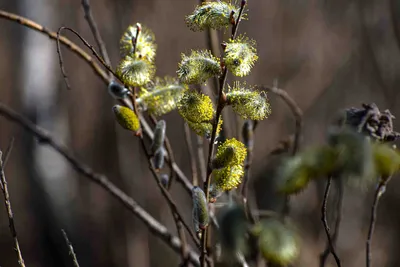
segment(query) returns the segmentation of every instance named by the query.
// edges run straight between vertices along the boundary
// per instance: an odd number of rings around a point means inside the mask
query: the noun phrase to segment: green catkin
[[[154,62],[157,47],[155,43],[155,37],[152,31],[146,27],[142,26],[139,34],[139,37],[136,43],[135,55],[133,55],[133,44],[136,37],[137,31],[137,26],[129,26],[121,38],[120,43],[120,53],[122,57],[130,56],[136,58],[142,58],[150,62]]]
[[[155,68],[153,64],[143,58],[139,59],[136,59],[130,56],[126,56],[123,60],[122,59],[117,67],[116,73],[122,81],[126,84],[130,86],[142,86],[150,82],[154,76],[155,72]]]
[[[163,168],[165,160],[164,159],[165,155],[165,151],[162,146],[155,154],[153,160],[154,167],[156,170],[157,171],[161,170]]]
[[[214,115],[215,111],[211,100],[209,96],[199,93],[193,90],[188,90],[182,97],[178,104],[178,110],[180,114],[185,120],[196,123],[210,122]]]
[[[246,88],[246,83],[235,82],[233,87],[229,87],[227,94],[226,92],[227,101],[228,105],[231,105],[233,110],[240,116],[244,119],[262,120],[268,117],[271,113],[270,105],[267,100],[266,96],[262,96],[260,92],[251,90],[253,88]]]
[[[241,165],[235,165],[233,166],[228,166],[224,168],[220,169],[217,169],[213,170],[213,175],[215,183],[215,184],[220,190],[227,191],[231,190],[235,188],[241,183],[244,173],[244,167]]]
[[[202,31],[208,28],[214,29],[218,29],[228,27],[231,23],[231,15],[233,11],[233,18],[236,22],[238,16],[240,7],[236,6],[224,1],[217,1],[215,2],[205,2],[201,5],[197,6],[194,11],[191,15],[186,16],[185,20],[188,27],[193,31]]]
[[[166,128],[166,124],[165,120],[161,120],[157,122],[154,132],[154,137],[150,149],[152,154],[156,154],[162,147],[164,143],[165,137]]]
[[[141,88],[141,91],[137,102],[143,110],[147,110],[148,113],[155,116],[160,116],[168,113],[176,109],[178,103],[184,94],[188,90],[187,86],[182,84],[176,79],[169,77],[162,78],[156,78],[155,81]]]
[[[204,82],[208,79],[214,76],[219,76],[221,73],[221,69],[219,61],[209,50],[204,50],[200,51],[192,51],[189,57],[182,53],[182,59],[178,66],[177,74],[180,81],[185,84],[200,84]]]
[[[247,150],[244,144],[234,138],[225,141],[223,144],[218,147],[216,155],[212,163],[213,167],[218,169],[229,166],[239,165],[243,165],[245,159],[247,155]]]
[[[226,43],[226,47],[224,51],[224,62],[228,69],[233,75],[241,77],[248,75],[258,58],[256,48],[256,43],[255,41],[243,36],[239,36],[239,37],[235,39],[231,39]]]
[[[139,130],[140,128],[140,123],[138,118],[134,112],[134,111],[127,107],[126,107],[119,105],[115,105],[112,109],[116,117],[117,122],[125,129],[135,132]]]
[[[208,226],[209,222],[209,214],[207,202],[206,197],[204,193],[200,187],[196,186],[192,188],[192,203],[193,201],[192,217],[194,228],[196,232],[200,232],[200,230],[203,230]]]

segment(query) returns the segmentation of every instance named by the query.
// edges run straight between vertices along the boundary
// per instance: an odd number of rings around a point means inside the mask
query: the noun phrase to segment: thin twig
[[[84,12],[84,16],[87,21],[96,42],[99,49],[100,54],[104,61],[107,65],[111,66],[111,62],[106,49],[105,44],[102,38],[96,22],[92,14],[89,0],[82,0],[81,2]],[[109,74],[110,79],[114,77],[113,76],[111,72]]]
[[[265,86],[260,86],[260,88],[264,90],[272,93],[277,95],[287,104],[291,111],[295,119],[295,132],[292,151],[291,150],[292,157],[296,154],[299,148],[300,141],[303,124],[303,113],[302,111],[296,102],[286,91],[275,86],[271,87]],[[283,212],[283,217],[290,213],[289,200],[289,196],[285,196]]]
[[[62,30],[66,30],[70,31],[76,35],[83,43],[83,44],[91,50],[93,54],[107,70],[111,73],[117,78],[125,85],[119,78],[119,76],[112,70],[111,66],[107,64],[104,60],[96,51],[93,47],[93,46],[88,43],[79,33],[69,27],[61,26],[57,32],[56,38],[57,46],[57,51],[59,59],[60,67],[61,70],[66,84],[68,89],[70,89],[70,85],[68,79],[64,66],[60,46],[60,35]]]
[[[10,141],[5,153],[3,163],[3,167],[5,170],[5,168],[7,164],[12,151],[13,150],[15,138],[11,136]]]
[[[336,208],[336,217],[334,229],[334,232],[331,239],[332,241],[332,246],[336,247],[336,244],[339,233],[339,227],[341,222],[342,214],[343,199],[344,187],[343,183],[341,179],[337,179],[337,188],[338,190]],[[327,241],[326,247],[323,253],[321,253],[320,258],[320,267],[324,267],[326,263],[326,261],[330,253],[330,251],[329,242]]]
[[[327,180],[322,206],[321,211],[321,218],[327,238],[329,246],[329,249],[334,258],[337,265],[339,267],[341,266],[340,260],[336,253],[335,249],[333,245],[327,220],[327,203],[332,180],[332,176],[329,176]]]
[[[164,145],[169,157],[169,159],[167,162],[169,165],[170,171],[170,175],[167,186],[167,190],[169,191],[171,187],[173,181],[175,177],[174,178],[174,173],[173,166],[176,165],[175,159],[173,151],[171,144],[167,135],[165,133]],[[150,115],[150,118],[155,125],[157,122],[156,116]]]
[[[182,244],[179,239],[171,234],[166,227],[157,221],[129,196],[116,186],[104,175],[96,173],[89,167],[78,160],[68,151],[67,147],[57,142],[52,135],[42,128],[34,124],[30,121],[1,103],[0,104],[0,115],[11,121],[20,125],[27,131],[39,139],[40,143],[49,145],[67,160],[76,171],[102,187],[125,206],[129,210],[135,215],[148,227],[151,232],[161,239],[176,252],[180,252]],[[192,249],[188,249],[189,253],[190,262],[196,266],[199,266],[199,257]]]
[[[206,169],[205,154],[203,144],[204,146],[204,138],[201,136],[196,135],[197,145],[197,154],[198,162],[200,173],[200,177],[199,182],[202,181],[204,183],[206,176]]]
[[[205,191],[207,201],[209,201],[209,190],[211,179],[212,168],[211,167],[211,163],[214,152],[214,145],[216,137],[216,134],[221,114],[226,102],[223,96],[223,90],[226,82],[228,70],[225,65],[223,68],[223,73],[219,81],[218,103],[214,122],[210,141],[209,148],[207,164],[207,174],[206,180],[204,183],[204,193]],[[207,227],[202,231],[201,250],[201,257],[200,261],[202,267],[204,267],[206,262],[207,246]],[[237,19],[234,23],[232,29],[231,40],[235,39],[243,11],[247,1],[243,0],[241,2],[241,7]]]
[[[369,229],[366,244],[366,267],[370,267],[371,265],[372,256],[371,253],[371,249],[372,239],[374,231],[377,218],[377,211],[380,198],[384,192],[386,185],[390,179],[390,177],[387,179],[381,179],[377,186],[376,191],[375,189],[374,200],[371,209],[371,216],[369,225]]]
[[[9,226],[11,234],[13,238],[15,249],[17,255],[18,261],[19,266],[24,267],[25,267],[25,265],[20,248],[17,236],[16,228],[15,227],[13,214],[11,204],[8,188],[6,179],[4,171],[3,158],[2,151],[0,151],[0,177],[1,185],[2,183],[1,189],[3,193],[4,201],[7,212],[9,222]],[[12,148],[12,145],[8,146]]]
[[[43,26],[33,21],[21,16],[1,10],[0,11],[0,17],[10,21],[15,22],[21,25],[43,34],[47,35],[51,40],[56,41],[58,39],[60,43],[66,46],[69,50],[77,55],[87,63],[93,70],[103,81],[107,85],[111,82],[106,73],[101,67],[98,63],[96,63],[92,57],[73,42],[66,37],[62,36],[57,37],[57,33],[49,30]],[[178,178],[178,181],[181,182],[188,194],[191,194],[192,185],[177,164],[173,164],[173,168]],[[146,134],[150,139],[153,139],[153,134],[150,128],[144,118],[140,117],[141,126],[143,126]],[[166,159],[168,162],[168,155],[166,155]]]
[[[198,176],[197,172],[196,159],[194,154],[192,140],[190,128],[186,122],[184,122],[184,126],[185,140],[188,150],[188,152],[191,168],[192,178],[192,182],[193,186],[198,186],[199,184]]]
[[[65,230],[61,229],[63,236],[65,240],[66,244],[68,247],[69,255],[72,257],[73,263],[75,267],[79,267],[79,264],[76,255],[74,251],[74,249],[71,243],[68,238],[67,234],[66,234]]]

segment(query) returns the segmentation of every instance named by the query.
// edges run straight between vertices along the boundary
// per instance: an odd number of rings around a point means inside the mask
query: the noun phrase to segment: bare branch
[[[329,176],[328,178],[326,187],[324,195],[323,202],[321,210],[321,218],[327,238],[329,246],[329,249],[334,258],[337,265],[339,267],[341,266],[340,260],[336,253],[333,243],[331,238],[330,231],[327,220],[327,203],[332,180],[332,176]]]
[[[187,123],[185,122],[184,121],[184,125],[185,141],[188,149],[188,153],[190,160],[191,169],[192,177],[192,182],[193,186],[198,186],[199,184],[198,176],[197,171],[196,160],[193,149],[193,145],[191,135],[190,129]]]
[[[74,249],[70,241],[69,240],[67,235],[65,231],[63,229],[61,230],[64,238],[68,247],[69,254],[72,258],[74,266],[76,267],[80,267],[75,253],[74,250]]]
[[[167,228],[156,220],[149,214],[137,203],[130,197],[120,189],[117,187],[104,175],[96,173],[90,168],[82,163],[73,156],[64,145],[59,143],[45,130],[29,121],[29,120],[4,105],[5,104],[0,103],[0,115],[11,121],[20,125],[27,131],[37,137],[42,144],[46,144],[52,147],[67,160],[76,171],[102,187],[125,206],[129,210],[141,220],[148,228],[151,232],[161,239],[176,252],[180,252],[182,245],[178,238],[172,235]],[[199,266],[199,257],[193,250],[189,250],[189,254],[190,262],[196,266]]]
[[[18,240],[17,235],[16,229],[14,223],[14,219],[11,204],[8,188],[4,170],[3,158],[2,151],[0,151],[0,173],[1,189],[3,193],[4,201],[7,212],[9,222],[9,226],[11,234],[13,238],[16,254],[17,252],[18,263],[20,267],[25,267],[25,265],[20,248]],[[9,146],[8,152],[8,156],[11,151],[13,140]]]
[[[111,62],[110,60],[106,49],[105,44],[98,29],[97,23],[96,22],[92,14],[89,0],[82,0],[81,3],[85,14],[85,18],[87,21],[91,30],[99,50],[101,56],[104,60],[107,65],[111,66]],[[109,74],[110,78],[112,78],[112,73]]]

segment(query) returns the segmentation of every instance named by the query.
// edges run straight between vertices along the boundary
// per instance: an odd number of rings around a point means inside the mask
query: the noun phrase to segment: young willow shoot
[[[248,75],[255,63],[258,58],[256,50],[256,43],[255,41],[243,36],[239,36],[238,38],[234,39],[230,39],[226,44],[225,52],[223,57],[225,65],[227,66],[228,70],[232,72],[233,75],[242,77]]]
[[[193,13],[187,16],[185,20],[187,25],[193,31],[202,31],[209,28],[214,29],[218,29],[228,27],[231,23],[232,20],[236,21],[239,13],[240,7],[231,4],[225,1],[217,1],[215,2],[205,2],[201,5],[196,7]]]
[[[123,99],[127,97],[131,92],[129,90],[118,83],[114,81],[112,81],[108,86],[108,91],[111,96],[115,99]]]
[[[138,118],[134,112],[134,111],[127,107],[126,107],[119,105],[115,105],[112,109],[115,115],[117,121],[123,128],[131,131],[135,133],[140,129],[140,123]]]
[[[154,154],[155,154],[161,150],[165,139],[166,126],[166,122],[163,120],[161,120],[157,122],[154,132],[154,137],[151,146],[151,153]]]
[[[214,76],[217,76],[221,74],[221,69],[219,60],[208,50],[202,51],[192,51],[189,57],[182,53],[182,59],[178,67],[177,74],[180,81],[185,84],[200,84],[204,82],[208,79]]]
[[[271,113],[270,105],[268,102],[266,97],[261,95],[261,93],[257,91],[253,91],[252,88],[246,88],[246,83],[235,82],[233,87],[228,87],[228,91],[226,94],[227,104],[232,106],[233,110],[240,116],[244,119],[258,120],[262,120],[268,117]]]
[[[143,110],[147,110],[148,113],[152,115],[159,116],[166,114],[176,109],[178,103],[184,94],[188,90],[187,86],[182,84],[176,79],[169,77],[162,78],[156,78],[155,81],[141,88],[141,91],[137,102]]]
[[[194,186],[192,190],[192,202],[193,200],[192,216],[194,228],[197,233],[200,233],[200,231],[205,229],[208,226],[209,222],[209,214],[207,202],[205,195],[203,191],[200,187],[196,186]]]

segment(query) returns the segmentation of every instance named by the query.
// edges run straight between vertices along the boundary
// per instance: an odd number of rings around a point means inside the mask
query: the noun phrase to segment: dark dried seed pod
[[[130,91],[129,90],[118,83],[114,81],[112,81],[108,86],[108,91],[111,96],[115,99],[123,99],[127,97],[130,93]]]
[[[161,184],[165,187],[167,187],[169,180],[169,175],[167,174],[161,174],[159,177]]]

